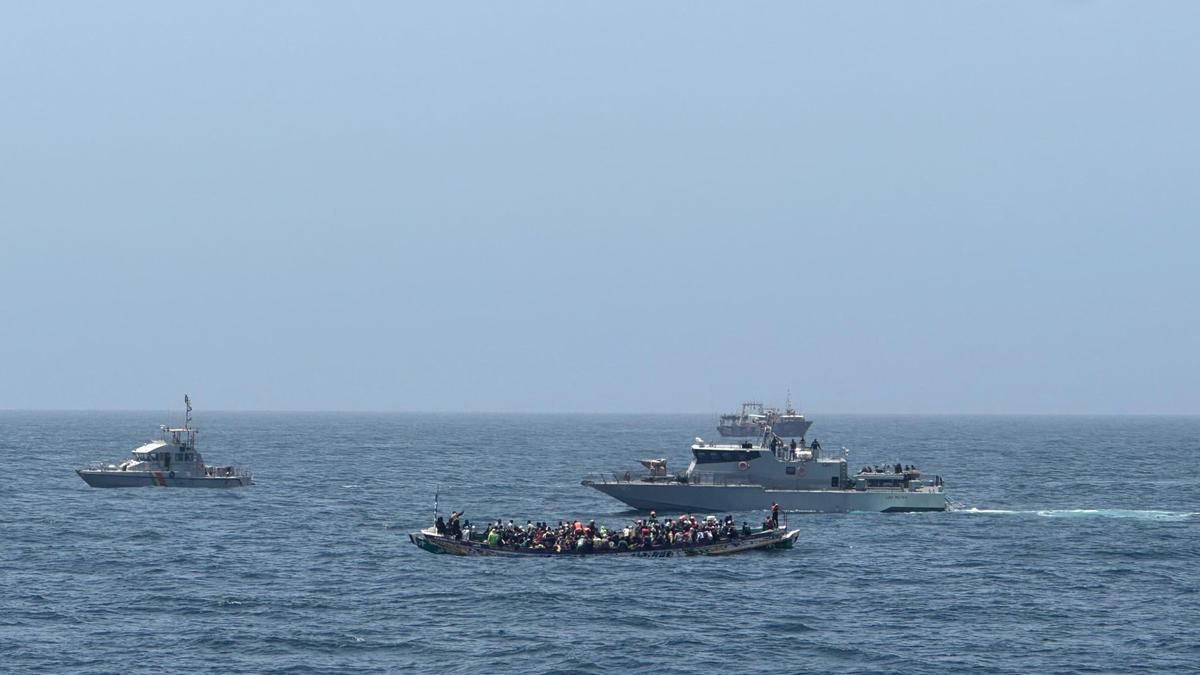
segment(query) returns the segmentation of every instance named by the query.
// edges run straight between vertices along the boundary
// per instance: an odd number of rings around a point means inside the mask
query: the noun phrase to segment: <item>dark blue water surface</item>
[[[578,484],[584,473],[634,467],[638,458],[663,456],[681,470],[693,436],[715,437],[711,416],[466,415],[209,413],[199,416],[201,449],[209,461],[248,464],[258,484],[243,490],[89,489],[71,470],[93,460],[118,460],[165,421],[162,414],[5,412],[0,413],[0,666],[2,672],[561,672],[987,672],[1196,670],[1200,661],[1200,418],[831,416],[818,418],[812,433],[828,448],[851,447],[851,465],[900,460],[943,475],[960,510],[948,513],[792,515],[803,534],[795,550],[698,559],[471,559],[431,555],[409,544],[406,533],[430,523],[436,484],[444,511],[465,507],[469,519],[553,520],[580,517],[618,524],[632,515],[623,505]],[[762,513],[736,515],[757,523]]]

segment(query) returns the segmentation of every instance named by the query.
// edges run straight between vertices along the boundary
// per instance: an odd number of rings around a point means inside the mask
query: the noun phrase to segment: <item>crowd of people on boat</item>
[[[706,545],[721,541],[751,536],[754,532],[745,520],[739,528],[731,515],[721,520],[714,516],[699,519],[689,514],[659,520],[655,511],[651,511],[649,518],[637,520],[624,527],[609,528],[594,521],[564,520],[553,526],[549,523],[528,521],[525,526],[519,526],[510,519],[506,525],[500,520],[488,524],[475,539],[484,546],[561,553],[585,553],[663,549]],[[437,516],[435,527],[436,533],[458,540],[472,540],[471,523],[462,520],[460,512],[453,512],[447,522]],[[774,504],[770,515],[762,523],[763,530],[775,529],[779,523],[779,506]]]

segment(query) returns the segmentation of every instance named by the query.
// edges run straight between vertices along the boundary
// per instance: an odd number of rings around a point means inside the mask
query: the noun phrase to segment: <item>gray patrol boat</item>
[[[582,483],[640,510],[718,512],[762,510],[777,502],[782,510],[798,512],[902,512],[947,510],[947,501],[941,477],[924,478],[915,466],[899,464],[865,467],[853,475],[848,472],[846,450],[833,454],[823,453],[818,440],[809,445],[784,440],[768,429],[759,443],[721,444],[707,443],[698,437],[691,447],[692,461],[684,473],[669,474],[666,459],[640,460],[646,471],[624,471],[585,478]]]
[[[185,395],[184,400],[186,409],[184,426],[180,428],[160,426],[161,438],[144,443],[132,451],[132,457],[118,464],[96,464],[76,471],[90,487],[199,487],[218,488],[239,487],[253,484],[250,471],[230,466],[207,466],[196,447],[197,430],[192,424],[190,399]]]

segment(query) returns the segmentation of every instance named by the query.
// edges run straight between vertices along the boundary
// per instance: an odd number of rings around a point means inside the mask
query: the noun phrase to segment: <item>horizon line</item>
[[[211,409],[201,413],[288,414],[394,414],[417,415],[538,415],[551,416],[584,415],[607,416],[650,416],[659,415],[682,416],[706,416],[728,414],[719,412],[671,411],[554,411],[506,410],[452,410],[301,408],[286,409]],[[1200,413],[1164,412],[1035,412],[1024,411],[1008,412],[948,411],[939,412],[849,411],[818,411],[814,413],[804,412],[804,416],[935,416],[1011,417],[1015,416],[1038,417],[1197,417]],[[0,413],[19,412],[44,413],[162,413],[163,409],[121,408],[10,408],[0,407]]]

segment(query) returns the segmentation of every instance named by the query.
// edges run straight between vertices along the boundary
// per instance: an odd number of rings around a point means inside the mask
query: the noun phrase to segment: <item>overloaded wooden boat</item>
[[[788,530],[785,524],[765,528],[747,535],[720,538],[702,543],[684,543],[638,548],[607,548],[584,551],[571,549],[560,552],[552,550],[506,545],[493,545],[469,535],[461,539],[438,533],[437,528],[431,527],[409,535],[410,541],[422,549],[433,553],[472,556],[543,557],[624,556],[662,558],[705,555],[724,555],[759,549],[792,548],[799,533],[798,529]]]

